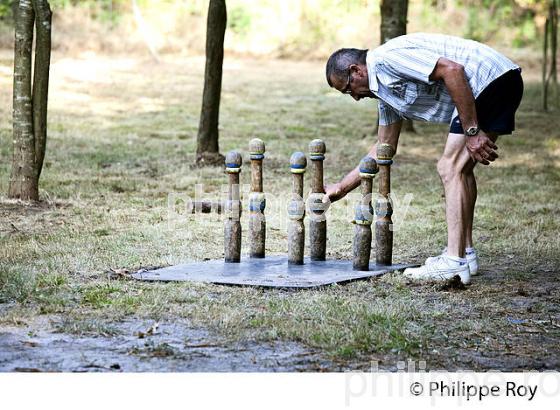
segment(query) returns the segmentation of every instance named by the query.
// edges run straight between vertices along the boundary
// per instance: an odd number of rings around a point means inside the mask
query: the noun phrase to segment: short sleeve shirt
[[[379,99],[379,125],[388,125],[402,119],[448,123],[457,115],[457,111],[445,85],[442,81],[431,81],[429,77],[433,71],[439,58],[444,57],[464,66],[466,76],[475,98],[494,80],[510,70],[520,68],[515,63],[491,48],[475,41],[439,34],[415,33],[394,38],[381,46],[368,52],[366,61],[369,79],[369,88]]]

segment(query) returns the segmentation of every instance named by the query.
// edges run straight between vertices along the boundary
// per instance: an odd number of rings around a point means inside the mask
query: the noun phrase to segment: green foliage
[[[512,45],[519,47],[529,45],[538,41],[538,32],[535,25],[535,16],[540,10],[541,2],[530,0],[460,0],[457,5],[465,7],[467,14],[467,21],[464,36],[478,41],[485,42],[492,41],[497,34],[506,27],[513,29],[513,36]]]
[[[0,20],[8,20],[12,18],[13,16],[12,8],[15,1],[16,0],[0,0]]]
[[[539,40],[539,33],[534,23],[530,20],[525,20],[519,25],[514,39],[512,45],[517,48],[524,47],[529,45]]]
[[[246,36],[249,32],[251,25],[251,21],[252,17],[248,9],[242,5],[236,5],[231,8],[228,12],[228,20],[227,27],[235,33],[241,36]]]
[[[93,18],[104,22],[113,23],[117,22],[122,13],[129,9],[129,0],[50,0],[51,9],[55,12],[69,7],[81,7],[89,10],[90,14]],[[7,21],[13,19],[13,8],[17,2],[17,0],[0,0],[0,20]]]
[[[227,1],[228,21],[226,48],[233,51],[268,53],[286,57],[323,57],[339,46],[353,44],[362,47],[371,47],[378,43],[379,9],[379,0],[285,0],[281,2],[273,0],[237,0]],[[493,46],[510,47],[534,47],[539,45],[541,40],[542,22],[541,16],[545,15],[548,1],[542,0],[418,0],[409,4],[408,31],[437,31],[447,34],[461,35],[487,43]],[[135,0],[147,24],[161,40],[164,48],[172,50],[179,43],[183,48],[185,38],[192,52],[203,52],[208,0]],[[106,26],[112,27],[119,26],[128,31],[133,17],[132,0],[50,0],[51,7],[59,20],[59,27],[72,26],[72,19],[77,15],[96,20],[104,36]],[[13,14],[10,5],[18,0],[0,0],[0,26],[11,25]],[[91,33],[93,44],[100,35],[96,33]]]
[[[128,0],[55,0],[55,2],[61,2],[60,6],[63,7],[70,5],[70,4],[77,5],[88,8],[93,18],[94,19],[111,24],[117,23],[122,14],[129,2]]]
[[[122,5],[127,4],[130,0],[50,0],[51,8],[63,8],[71,6],[97,7],[108,9],[122,7]]]

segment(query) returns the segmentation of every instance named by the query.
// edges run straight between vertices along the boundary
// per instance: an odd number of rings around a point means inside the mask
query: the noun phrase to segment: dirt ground
[[[257,343],[249,341],[230,343],[223,338],[204,329],[191,328],[187,323],[149,323],[126,321],[114,324],[111,335],[75,336],[57,332],[48,325],[35,326],[36,332],[20,327],[3,327],[0,337],[0,371],[35,372],[93,372],[97,371],[122,372],[267,372],[334,371],[342,369],[315,351],[293,342]]]
[[[545,113],[540,110],[539,72],[533,56],[513,55],[523,64],[526,87],[515,135],[499,139],[500,158],[494,165],[476,170],[479,190],[474,235],[481,262],[480,274],[468,285],[411,283],[395,273],[369,280],[302,291],[193,284],[140,283],[127,278],[126,271],[223,257],[221,215],[182,215],[170,226],[169,193],[178,192],[192,196],[198,183],[209,198],[218,196],[226,179],[220,167],[192,168],[201,98],[204,59],[170,54],[157,63],[144,57],[85,54],[75,57],[54,56],[49,111],[49,139],[38,204],[23,203],[0,197],[0,371],[332,371],[380,369],[398,370],[403,362],[424,363],[427,369],[468,370],[560,370],[560,204],[560,117],[557,110]],[[226,58],[220,128],[221,152],[239,148],[246,154],[248,141],[255,136],[266,141],[265,190],[281,200],[291,190],[287,159],[294,150],[305,150],[309,141],[319,136],[327,142],[326,181],[337,180],[353,167],[374,142],[375,102],[356,103],[327,89],[322,62],[262,60]],[[391,178],[396,202],[395,261],[417,263],[441,251],[446,239],[442,192],[435,165],[444,143],[445,126],[416,124],[416,133],[403,133]],[[0,51],[0,194],[7,191],[11,153],[11,51]],[[328,258],[350,259],[353,229],[347,217],[353,198],[347,198],[334,205],[329,223]],[[286,253],[286,235],[283,203],[271,201],[268,211],[267,254]],[[248,183],[249,173],[244,171],[241,183]],[[249,249],[245,232],[243,253]]]

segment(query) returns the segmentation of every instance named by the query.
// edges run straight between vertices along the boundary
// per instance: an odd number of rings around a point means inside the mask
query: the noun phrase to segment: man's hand
[[[496,144],[481,130],[478,135],[470,137],[466,136],[466,147],[472,159],[485,165],[488,165],[497,158],[498,158],[498,154],[494,151],[498,149]]]
[[[329,184],[325,186],[325,195],[323,199],[323,202],[327,202],[327,198],[331,201],[329,202],[334,202],[338,200],[343,198],[346,195],[342,188],[341,184],[340,183],[336,183],[334,184]]]

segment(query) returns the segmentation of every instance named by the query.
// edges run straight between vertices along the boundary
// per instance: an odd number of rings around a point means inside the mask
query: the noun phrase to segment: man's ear
[[[365,67],[357,64],[352,64],[348,67],[355,78],[363,78],[367,71]]]

